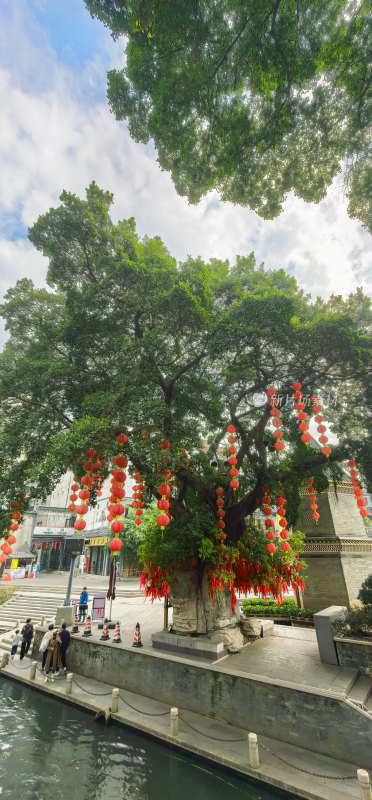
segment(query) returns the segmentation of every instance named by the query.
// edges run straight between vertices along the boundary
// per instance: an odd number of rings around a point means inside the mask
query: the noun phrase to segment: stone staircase
[[[26,618],[30,617],[34,625],[40,624],[42,617],[44,617],[45,621],[54,619],[57,608],[63,604],[63,595],[54,595],[44,594],[41,596],[37,593],[31,594],[22,590],[14,594],[10,600],[0,606],[0,631],[5,631],[14,630],[16,627],[25,625]]]
[[[372,715],[372,678],[364,675],[359,674],[356,680],[352,685],[347,694],[347,699],[355,705]]]

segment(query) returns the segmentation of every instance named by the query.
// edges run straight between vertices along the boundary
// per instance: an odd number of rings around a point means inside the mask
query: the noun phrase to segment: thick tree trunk
[[[169,598],[173,608],[173,620],[172,629],[175,633],[187,635],[198,634],[208,634],[238,623],[238,617],[232,612],[231,603],[231,597],[232,593],[226,590],[222,592],[215,592],[214,604],[208,593],[209,587],[208,580],[204,573],[201,579],[197,569],[191,567],[177,570],[175,576],[177,585],[170,587]]]

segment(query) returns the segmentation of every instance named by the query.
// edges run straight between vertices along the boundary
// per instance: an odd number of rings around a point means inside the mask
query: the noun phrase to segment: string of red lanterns
[[[216,513],[217,519],[217,526],[219,530],[219,535],[221,546],[226,539],[226,535],[224,531],[225,525],[224,519],[225,515],[224,507],[224,491],[222,487],[216,487],[216,501],[217,509]]]
[[[16,543],[16,536],[14,535],[19,529],[22,518],[22,511],[25,505],[24,500],[26,496],[25,492],[18,493],[16,501],[11,504],[8,516],[9,521],[5,533],[3,533],[1,537],[4,541],[0,547],[1,552],[0,557],[0,563],[4,563],[13,552],[12,545]],[[3,575],[3,580],[7,581],[12,579],[10,575]]]
[[[303,394],[301,390],[301,382],[295,382],[292,384],[292,388],[294,391],[295,407],[297,411],[297,418],[299,423],[298,427],[301,434],[301,441],[308,447],[311,440],[311,436],[308,431],[309,431],[309,424],[307,421],[308,415],[305,411],[305,404],[303,401]]]
[[[276,550],[276,546],[274,543],[276,536],[274,529],[274,521],[272,517],[273,511],[271,507],[271,498],[268,494],[269,490],[269,486],[265,484],[262,488],[263,496],[262,498],[263,512],[266,518],[264,523],[266,528],[266,538],[269,542],[266,546],[268,553],[272,556]]]
[[[282,540],[281,545],[281,549],[286,553],[290,551],[290,545],[288,541],[287,541],[289,537],[288,524],[286,517],[286,500],[285,496],[284,489],[280,488],[278,490],[278,496],[276,500],[277,510],[277,514],[280,518],[279,523],[280,530],[279,535]]]
[[[161,499],[157,503],[157,507],[162,513],[157,517],[157,522],[163,532],[165,527],[169,524],[170,520],[169,514],[165,513],[169,510],[170,506],[169,498],[171,497],[171,487],[169,483],[162,483],[158,489],[158,493],[161,495]]]
[[[320,516],[317,510],[318,506],[316,502],[317,499],[314,487],[313,486],[313,478],[306,478],[307,487],[307,491],[309,495],[310,504],[310,508],[312,512],[312,517],[317,525]]]
[[[317,430],[319,434],[318,440],[322,447],[321,452],[328,458],[331,453],[331,448],[327,445],[328,441],[328,438],[325,434],[326,430],[326,425],[323,424],[324,418],[322,415],[322,407],[319,402],[319,397],[316,395],[312,395],[310,399],[313,404],[312,406],[312,410],[315,414],[314,420],[317,424]]]
[[[239,471],[237,468],[236,447],[235,445],[236,441],[236,437],[235,435],[236,429],[234,425],[231,424],[227,426],[228,440],[229,444],[228,451],[228,462],[230,466],[229,473],[231,478],[230,482],[230,486],[233,490],[235,495],[236,491],[239,487],[239,481],[237,477],[239,475]]]
[[[74,529],[81,533],[86,527],[86,522],[83,517],[88,513],[90,501],[91,491],[94,482],[92,477],[93,467],[93,460],[96,455],[96,450],[90,448],[86,451],[85,455],[88,460],[84,465],[85,474],[82,477],[80,481],[81,488],[78,493],[78,497],[81,501],[80,504],[76,505],[76,512],[79,518],[74,522]]]
[[[133,498],[132,507],[135,508],[135,515],[136,517],[134,521],[137,526],[141,525],[142,521],[143,509],[143,492],[144,488],[143,479],[138,469],[139,468],[134,468],[134,483],[132,495]]]
[[[120,535],[124,529],[124,523],[121,518],[125,512],[125,507],[122,501],[125,496],[125,484],[127,475],[124,470],[128,463],[126,454],[120,454],[114,457],[114,466],[111,472],[111,485],[107,519],[110,523],[110,527],[112,532],[115,536]],[[120,539],[114,539],[109,543],[109,547],[115,555],[122,548],[122,543]],[[125,433],[117,434],[116,440],[121,448],[129,440]],[[116,545],[120,542],[120,546]]]
[[[269,399],[268,401],[271,408],[270,412],[271,420],[275,429],[273,433],[273,436],[276,441],[274,447],[279,453],[285,449],[285,445],[282,440],[283,436],[283,433],[281,429],[282,425],[281,413],[279,409],[275,404],[277,401],[276,397],[277,393],[276,389],[272,388],[269,388],[266,393]]]
[[[369,512],[366,506],[366,502],[363,497],[363,491],[360,484],[359,472],[356,468],[356,462],[353,460],[349,460],[347,463],[354,491],[354,494],[359,512],[362,517],[365,518],[369,516]]]

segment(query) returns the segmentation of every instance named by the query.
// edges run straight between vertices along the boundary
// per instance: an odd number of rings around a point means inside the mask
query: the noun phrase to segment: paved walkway
[[[221,671],[239,672],[274,679],[323,690],[335,692],[345,695],[356,674],[356,670],[352,669],[324,664],[320,660],[316,639],[315,632],[308,629],[305,631],[300,628],[281,626],[275,626],[273,636],[257,640],[245,646],[240,652],[226,657],[218,663]]]
[[[355,765],[332,759],[265,737],[259,736],[260,768],[255,770],[250,767],[247,740],[249,731],[179,708],[179,734],[176,738],[170,734],[170,709],[162,702],[121,689],[119,696],[119,710],[111,715],[118,723],[123,723],[190,753],[209,758],[220,765],[227,766],[270,785],[278,787],[310,800],[353,800],[360,797]],[[107,713],[111,703],[112,686],[75,674],[72,686],[72,695],[66,695],[66,681],[64,675],[46,683],[44,675],[37,669],[35,680],[30,681],[30,664],[12,662],[1,671],[4,676],[12,677],[41,691],[92,711]]]

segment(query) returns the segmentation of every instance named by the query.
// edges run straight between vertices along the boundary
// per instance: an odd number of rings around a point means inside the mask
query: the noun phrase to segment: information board
[[[93,596],[92,615],[92,619],[100,619],[100,620],[105,618],[105,610],[106,594],[97,594]]]

